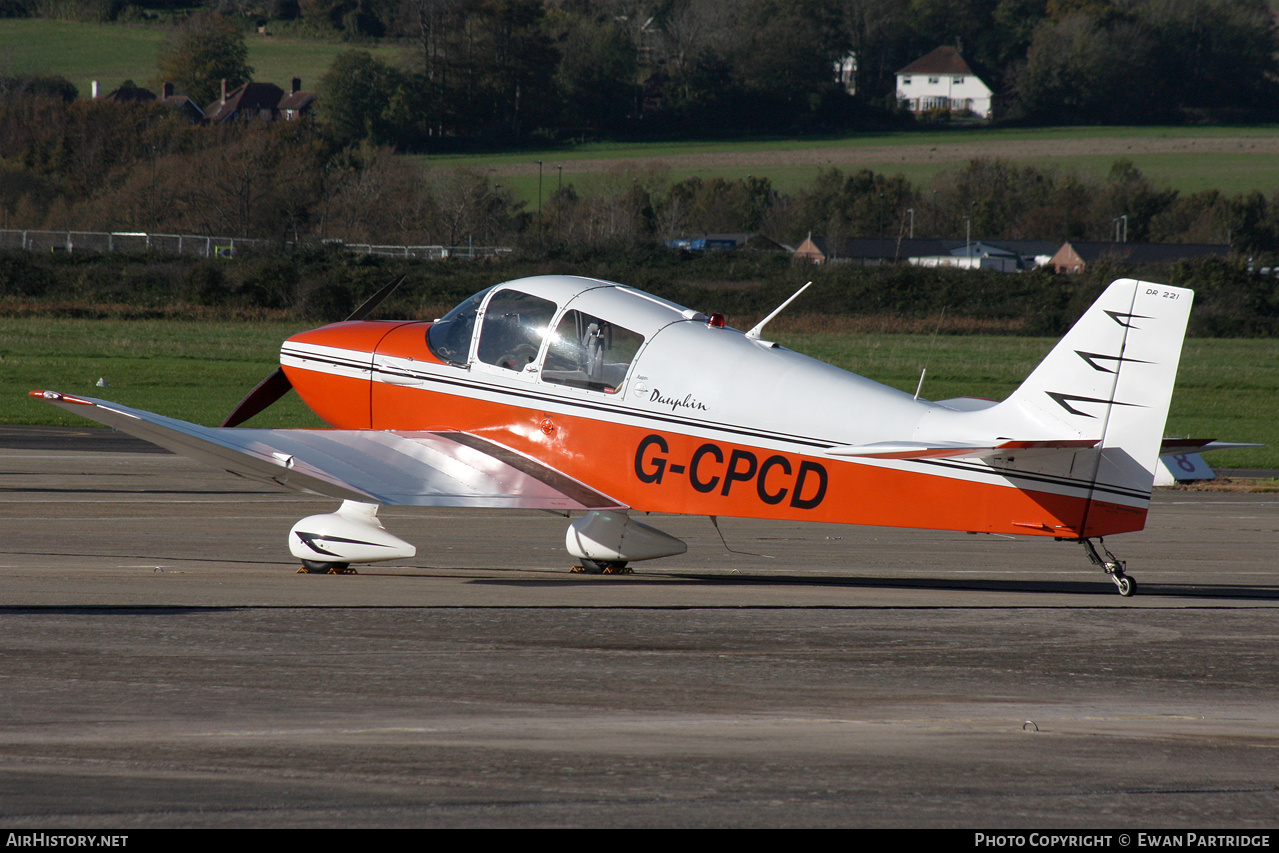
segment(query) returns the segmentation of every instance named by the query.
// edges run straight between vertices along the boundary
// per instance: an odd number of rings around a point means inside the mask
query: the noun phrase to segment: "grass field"
[[[516,164],[543,159],[550,164],[556,155],[577,160],[644,160],[665,155],[731,155],[762,152],[792,152],[798,149],[840,151],[850,148],[870,149],[907,142],[923,147],[976,142],[1058,143],[1065,141],[1119,140],[1125,145],[1137,144],[1142,140],[1175,140],[1201,139],[1266,141],[1279,137],[1279,126],[1248,127],[1084,126],[1048,128],[989,128],[966,127],[921,129],[909,131],[869,132],[849,136],[800,138],[781,137],[744,141],[713,140],[674,142],[597,142],[508,153],[483,155],[451,154],[432,157],[432,161],[441,164],[452,164],[481,159],[492,165]]]
[[[48,389],[105,399],[208,425],[218,425],[246,393],[278,365],[279,345],[290,335],[302,329],[294,325],[267,323],[29,319],[0,318],[0,389],[0,423],[84,425],[84,421],[24,395],[32,389]],[[252,423],[262,427],[323,426],[294,393]],[[95,385],[100,378],[108,384],[105,388]]]
[[[87,423],[25,395],[31,389],[48,389],[103,398],[200,423],[216,426],[247,392],[278,364],[279,344],[299,327],[281,323],[220,323],[0,318],[0,423],[39,424],[82,424]],[[923,366],[928,368],[922,395],[932,400],[968,395],[1001,398],[1011,392],[1056,342],[1050,339],[985,336],[808,333],[776,335],[784,345],[913,393]],[[1219,466],[1279,468],[1279,425],[1275,417],[1275,389],[1279,387],[1279,340],[1192,339],[1187,342],[1166,434],[1265,443],[1268,447],[1217,454],[1209,461]],[[322,425],[293,394],[249,424],[266,427]],[[106,389],[95,386],[100,377],[108,383]]]
[[[130,78],[139,86],[152,86],[157,73],[156,61],[167,36],[167,29],[161,26],[92,24],[41,19],[0,19],[0,74],[60,74],[74,82],[82,97],[90,96],[92,80],[98,80],[103,95]],[[286,89],[292,76],[301,77],[304,88],[313,89],[336,56],[352,49],[368,50],[384,61],[399,65],[400,49],[392,46],[370,46],[265,36],[254,33],[247,37],[248,63],[255,71],[255,80],[273,82]]]
[[[767,139],[737,142],[603,143],[498,154],[416,156],[409,159],[426,168],[467,168],[507,187],[531,209],[536,209],[538,160],[542,161],[542,197],[548,197],[561,180],[587,191],[611,170],[629,169],[633,173],[658,168],[671,183],[691,176],[735,178],[768,176],[777,190],[790,194],[811,183],[821,170],[835,166],[847,172],[865,168],[888,174],[900,174],[922,188],[944,170],[960,168],[974,157],[991,157],[1103,179],[1116,159],[1129,158],[1157,184],[1187,193],[1216,188],[1229,195],[1256,189],[1269,194],[1279,189],[1279,126],[1257,127],[1081,127],[1021,129],[987,128],[927,129],[820,139]]]

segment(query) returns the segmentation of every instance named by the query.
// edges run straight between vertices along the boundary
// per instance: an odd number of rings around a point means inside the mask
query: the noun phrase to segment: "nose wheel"
[[[1115,583],[1118,593],[1124,597],[1130,597],[1135,593],[1137,585],[1134,579],[1125,574],[1126,563],[1118,558],[1104,546],[1104,538],[1098,537],[1095,546],[1092,539],[1079,539],[1091,563],[1101,568],[1111,579]],[[1098,553],[1098,545],[1104,556]]]

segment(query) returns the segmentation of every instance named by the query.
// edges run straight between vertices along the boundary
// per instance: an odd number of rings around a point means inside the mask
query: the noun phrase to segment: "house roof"
[[[901,74],[965,75],[969,76],[975,73],[956,48],[949,46],[941,46],[896,72]]]
[[[161,100],[162,104],[173,111],[183,113],[192,123],[202,123],[205,119],[205,115],[202,109],[192,100],[188,97],[183,95],[172,95]]]
[[[813,258],[819,256],[824,259],[870,261],[901,261],[909,258],[955,256],[970,254],[974,257],[1015,257],[1021,265],[1032,266],[1035,258],[1042,255],[1052,255],[1060,244],[1046,241],[989,240],[905,238],[900,240],[889,238],[850,238],[834,241],[821,237],[810,237],[795,253],[802,257]]]
[[[148,89],[131,85],[123,85],[104,96],[102,100],[124,103],[129,102],[147,102],[156,100],[156,95]]]
[[[1009,240],[998,239],[982,241],[986,244],[1008,250],[1026,257],[1033,257],[1043,255],[1052,256],[1060,247],[1060,243],[1054,241],[1036,240]]]
[[[277,106],[280,111],[291,110],[300,111],[305,109],[314,101],[314,92],[305,90],[299,90],[284,95]]]
[[[257,111],[265,109],[273,112],[279,108],[279,104],[285,92],[279,87],[271,83],[250,82],[245,84],[226,95],[225,99],[216,101],[208,106],[205,111],[209,121],[216,122],[224,121],[243,111]]]
[[[956,244],[962,249],[966,241],[923,239],[855,238],[833,241],[823,237],[810,237],[809,242],[826,258],[866,260],[897,259],[920,256],[935,256],[949,254]]]

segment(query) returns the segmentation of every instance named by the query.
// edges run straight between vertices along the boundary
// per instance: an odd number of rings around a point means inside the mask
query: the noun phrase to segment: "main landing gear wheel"
[[[1090,539],[1083,539],[1079,540],[1084,547],[1089,560],[1108,574],[1116,586],[1118,593],[1124,597],[1130,597],[1135,593],[1137,586],[1135,580],[1125,574],[1126,563],[1118,558],[1104,546],[1104,540],[1098,537],[1096,547]],[[1104,552],[1104,557],[1098,553],[1097,546]]]
[[[599,574],[628,574],[633,573],[625,561],[598,561],[585,558],[581,558],[580,565],[573,567],[572,573]]]
[[[330,562],[307,560],[302,560],[302,566],[297,573],[318,574],[358,574],[356,570],[350,568],[350,563],[344,562]]]

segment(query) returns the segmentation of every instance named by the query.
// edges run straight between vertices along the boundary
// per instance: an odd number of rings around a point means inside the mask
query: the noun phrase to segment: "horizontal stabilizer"
[[[858,446],[845,446],[832,448],[826,451],[828,455],[843,457],[858,457],[880,459],[910,459],[941,458],[974,459],[1061,452],[1072,452],[1095,447],[1098,442],[1094,440],[1080,439],[1064,440],[1022,441],[1004,441],[997,444],[978,444],[937,442],[929,443],[907,442],[882,442]]]
[[[1160,456],[1211,451],[1263,447],[1265,444],[1253,443],[1220,442],[1214,439],[1200,439],[1188,438],[1184,439],[1170,438],[1163,438],[1160,451]]]
[[[394,505],[538,509],[568,511],[624,508],[619,502],[558,471],[510,449],[474,435],[456,432],[395,432],[371,430],[330,430],[211,428],[96,399],[76,397],[51,391],[32,391],[31,396],[188,457],[251,479],[348,500]]]

